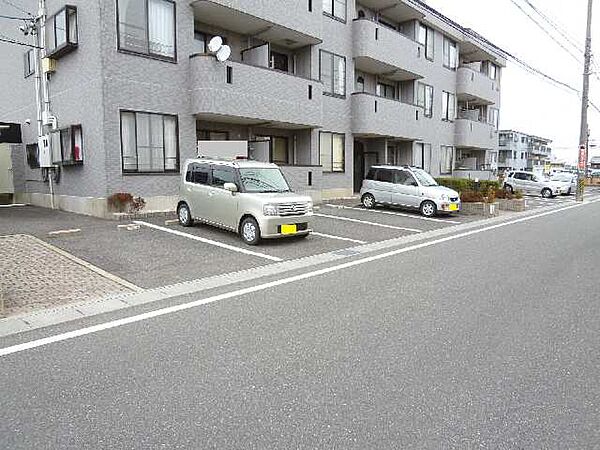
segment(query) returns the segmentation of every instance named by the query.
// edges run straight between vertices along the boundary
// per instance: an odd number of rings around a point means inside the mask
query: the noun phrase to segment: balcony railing
[[[198,116],[223,117],[236,118],[237,123],[247,123],[268,122],[293,125],[297,128],[309,128],[320,127],[322,120],[322,86],[321,82],[266,68],[230,61],[223,63],[218,62],[213,55],[192,55],[190,62],[191,78],[191,92],[192,112]]]
[[[488,76],[478,71],[463,66],[458,68],[457,73],[457,95],[460,101],[475,101],[490,105],[499,103],[500,93],[500,88],[498,82],[489,78]]]
[[[455,119],[456,129],[456,147],[467,147],[483,149],[498,149],[498,131],[491,125],[483,122],[470,120],[462,118]]]

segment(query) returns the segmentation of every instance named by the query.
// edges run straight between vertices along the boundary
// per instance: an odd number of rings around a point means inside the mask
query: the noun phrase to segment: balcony
[[[384,75],[388,78],[398,81],[411,80],[422,78],[432,66],[432,62],[425,58],[423,46],[400,33],[376,22],[365,19],[356,19],[353,23],[353,42],[355,65],[356,70],[379,75]]]
[[[417,106],[365,93],[353,93],[352,98],[352,128],[355,135],[366,137],[390,137],[411,140],[422,139],[427,122],[423,116],[423,109]]]
[[[498,133],[493,126],[487,123],[460,118],[455,120],[455,145],[458,147],[463,147],[483,149],[498,149]]]
[[[321,126],[322,116],[322,84],[317,81],[266,68],[230,61],[221,64],[211,55],[198,54],[190,56],[190,75],[192,112],[201,119],[243,124],[265,124],[285,128],[314,128]]]
[[[498,82],[491,79],[484,74],[467,67],[459,67],[457,71],[457,96],[459,101],[473,102],[488,105],[499,104],[500,98],[500,90]]]
[[[315,45],[321,43],[322,25],[322,2],[312,1],[312,11],[308,11],[308,2],[293,0],[278,0],[274,1],[254,0],[196,0],[191,2],[196,20],[205,23],[227,30],[233,31],[243,35],[255,37],[288,48],[298,48],[308,45]]]

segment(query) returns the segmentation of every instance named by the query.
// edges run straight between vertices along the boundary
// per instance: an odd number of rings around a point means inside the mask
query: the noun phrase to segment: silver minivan
[[[459,212],[461,205],[459,195],[456,191],[439,185],[431,175],[422,169],[408,166],[373,166],[369,171],[360,191],[361,199],[363,206],[368,209],[373,208],[378,204],[399,206],[411,208],[420,210],[421,214],[427,217],[433,216],[440,212],[448,213]]]
[[[526,194],[539,195],[545,198],[550,198],[567,192],[568,188],[561,182],[548,180],[543,176],[526,171],[511,171],[508,174],[504,182],[504,189],[510,192],[520,191]]]
[[[243,241],[250,245],[255,245],[262,239],[294,236],[305,237],[310,234],[313,211],[313,200],[308,196],[294,194],[279,167],[274,164],[243,160],[228,161],[202,158],[187,160],[184,165],[179,190],[179,198],[177,206],[177,214],[179,222],[182,226],[192,226],[195,220],[239,233]]]

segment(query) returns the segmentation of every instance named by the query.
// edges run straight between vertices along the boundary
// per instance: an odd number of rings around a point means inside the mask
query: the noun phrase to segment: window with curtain
[[[344,21],[346,20],[346,0],[323,0],[323,12],[324,14],[338,19]]]
[[[341,133],[324,132],[320,132],[319,138],[320,156],[320,164],[323,168],[323,172],[345,172],[345,135]]]
[[[420,23],[418,27],[417,34],[417,41],[424,47],[425,51],[425,57],[430,60],[434,60],[434,30]]]
[[[323,93],[338,96],[345,96],[346,92],[346,62],[345,57],[321,50],[320,53],[320,79],[324,86]]]
[[[417,104],[424,108],[424,115],[427,117],[432,117],[433,113],[433,87],[429,85],[422,83],[418,83],[417,87],[418,91]]]
[[[53,15],[47,18],[45,26],[45,40],[46,56],[57,58],[75,49],[78,43],[77,28],[77,8],[74,6],[65,6]]]
[[[176,116],[151,113],[121,111],[121,134],[122,168],[123,172],[155,173],[166,172],[177,172],[179,168],[178,121]]]
[[[456,99],[455,94],[444,91],[442,91],[442,120],[453,121],[456,117]]]
[[[416,149],[414,155],[413,162],[413,166],[421,168],[430,173],[431,165],[431,150],[432,146],[428,143],[416,143]]]
[[[378,82],[376,88],[376,95],[387,98],[392,99],[396,99],[396,87],[392,85]]]
[[[175,37],[176,33],[175,26],[175,3],[171,0],[118,0],[118,24],[119,48],[128,51],[171,59],[175,59]]]
[[[452,172],[453,156],[453,150],[454,150],[452,146],[445,146],[443,144],[440,148],[440,174],[449,174]]]
[[[444,37],[443,47],[444,53],[444,58],[443,63],[445,67],[452,69],[456,69],[458,65],[458,51],[456,42],[455,42],[448,38]]]
[[[499,123],[499,110],[496,108],[489,108],[489,124],[493,125],[495,129],[498,129]]]

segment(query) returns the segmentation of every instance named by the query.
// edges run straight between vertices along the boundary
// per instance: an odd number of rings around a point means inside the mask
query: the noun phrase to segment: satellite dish
[[[228,45],[224,45],[217,51],[216,56],[217,60],[221,62],[228,60],[231,55],[231,49]]]
[[[223,45],[223,41],[221,37],[219,36],[215,36],[209,41],[208,46],[208,48],[209,52],[214,53],[218,52],[219,50]]]

